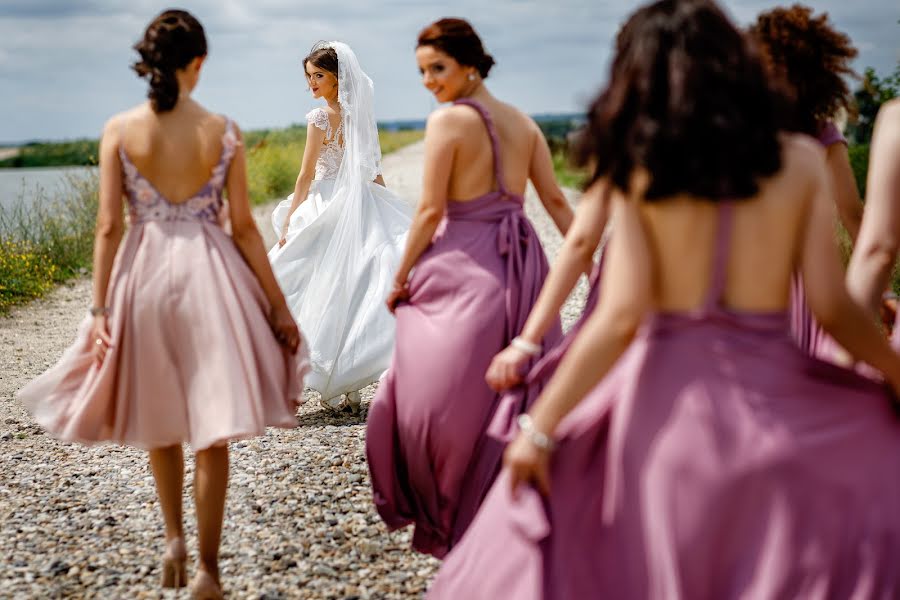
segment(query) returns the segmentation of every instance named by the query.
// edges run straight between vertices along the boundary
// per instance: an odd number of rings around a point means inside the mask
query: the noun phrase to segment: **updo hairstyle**
[[[162,113],[173,109],[179,97],[179,86],[175,71],[185,68],[196,58],[207,55],[207,43],[203,27],[194,16],[184,10],[167,10],[155,18],[147,28],[141,41],[134,45],[134,49],[140,54],[141,60],[132,65],[133,70],[142,78],[148,79],[149,85],[148,97],[155,112]]]

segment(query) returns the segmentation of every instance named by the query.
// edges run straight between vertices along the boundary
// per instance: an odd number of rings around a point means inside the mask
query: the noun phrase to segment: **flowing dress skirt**
[[[109,331],[113,341],[101,366],[93,364],[92,317],[84,318],[73,345],[66,350],[59,362],[20,391],[19,396],[40,425],[61,439],[88,443],[108,441],[155,449],[188,441],[196,451],[236,438],[262,434],[267,426],[296,427],[296,408],[301,399],[303,377],[308,368],[305,346],[294,356],[277,344],[268,322],[269,305],[258,282],[231,239],[217,224],[198,220],[161,220],[131,225],[118,252],[108,285]]]
[[[394,339],[395,322],[383,303],[392,287],[392,277],[402,255],[411,219],[412,206],[381,185],[369,182],[362,184],[360,194],[334,194],[335,180],[314,180],[307,198],[292,215],[285,247],[272,247],[269,256],[273,269],[290,307],[307,340],[310,351],[311,369],[305,384],[328,398],[359,389],[377,380],[388,367]],[[279,204],[273,213],[273,226],[279,235],[292,199],[292,195]]]

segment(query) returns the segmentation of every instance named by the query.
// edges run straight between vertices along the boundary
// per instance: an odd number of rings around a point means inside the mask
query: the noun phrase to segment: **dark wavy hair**
[[[443,18],[429,25],[419,33],[417,47],[430,46],[452,57],[461,65],[475,67],[483,78],[488,77],[489,73],[495,62],[493,57],[485,51],[482,41],[469,22],[463,19],[455,18]]]
[[[177,70],[185,68],[193,59],[207,55],[207,43],[203,27],[195,17],[186,11],[180,10],[166,10],[155,18],[148,26],[141,41],[135,44],[133,48],[140,54],[141,60],[132,65],[133,70],[142,78],[148,79],[150,87],[148,97],[155,112],[160,113],[171,110],[177,102],[179,94],[179,85],[175,74]]]
[[[777,8],[760,14],[748,31],[760,46],[766,65],[780,88],[791,101],[785,117],[785,128],[816,136],[825,122],[832,119],[841,108],[852,111],[852,97],[846,82],[846,76],[856,76],[849,63],[858,55],[848,36],[835,30],[829,22],[827,13],[814,16],[812,8],[796,4],[788,8]]]
[[[304,72],[305,73],[307,63],[311,63],[316,67],[323,69],[332,74],[337,78],[339,72],[338,57],[334,48],[328,47],[322,47],[322,41],[313,46],[313,47],[308,55],[302,61]]]
[[[644,198],[651,200],[682,193],[715,200],[744,198],[757,194],[759,178],[777,173],[781,165],[777,121],[778,98],[768,84],[762,62],[749,43],[712,0],[661,0],[637,10],[620,30],[608,85],[592,104],[576,158],[580,163],[595,165],[591,182],[606,176],[619,188],[628,192],[631,175],[639,168],[647,169],[650,179]]]

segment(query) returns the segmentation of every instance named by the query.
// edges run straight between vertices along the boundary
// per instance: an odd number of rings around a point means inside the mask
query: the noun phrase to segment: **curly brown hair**
[[[777,117],[778,103],[756,50],[712,0],[660,0],[635,11],[619,32],[608,85],[589,108],[588,123],[577,151],[580,164],[594,164],[592,182],[605,176],[617,187],[627,192],[632,174],[637,169],[646,169],[652,179],[643,197],[649,202],[685,193],[713,201],[746,198],[758,193],[759,180],[775,173],[781,167]]]
[[[760,14],[749,30],[750,35],[759,43],[765,62],[777,85],[791,101],[792,107],[785,116],[784,128],[816,136],[826,121],[833,120],[841,108],[852,112],[852,97],[845,78],[856,76],[849,63],[859,54],[847,35],[834,29],[826,12],[816,16],[810,7],[796,4],[788,8],[777,8]]]

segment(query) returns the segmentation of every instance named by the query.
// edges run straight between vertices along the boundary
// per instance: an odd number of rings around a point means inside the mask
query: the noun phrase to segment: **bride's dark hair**
[[[156,17],[148,26],[141,41],[135,44],[133,48],[140,54],[141,60],[131,66],[140,77],[148,79],[150,87],[148,97],[155,112],[160,113],[172,110],[177,102],[179,94],[179,85],[175,74],[177,70],[185,68],[193,59],[207,55],[207,43],[203,27],[194,16],[184,10],[167,10]]]
[[[309,54],[303,59],[303,68],[305,74],[307,63],[311,63],[316,67],[323,69],[338,78],[338,59],[336,51],[331,47],[322,47],[323,42],[318,42],[311,50]]]
[[[646,169],[651,179],[644,196],[647,201],[683,193],[710,199],[746,198],[757,193],[760,178],[774,174],[781,166],[777,119],[780,99],[771,88],[761,60],[753,45],[740,33],[712,0],[661,0],[637,10],[619,32],[609,83],[590,108],[588,125],[580,152],[581,163],[595,163],[592,181],[606,176],[619,188],[628,192],[630,179],[636,169]]]
[[[481,39],[468,21],[457,18],[443,18],[426,27],[419,33],[417,47],[426,46],[431,46],[450,56],[461,65],[475,67],[479,72],[482,78],[486,78],[495,62],[493,57],[486,52]]]

